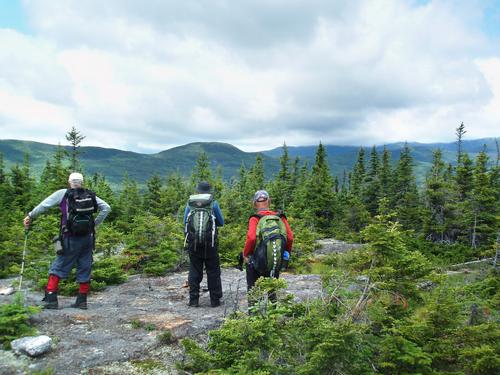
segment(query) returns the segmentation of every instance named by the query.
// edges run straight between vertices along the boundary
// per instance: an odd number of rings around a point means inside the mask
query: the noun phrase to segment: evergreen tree
[[[349,179],[347,171],[344,168],[343,172],[341,188],[341,192],[343,195],[347,194],[347,192],[349,189]]]
[[[473,217],[471,201],[471,197],[473,186],[473,174],[474,166],[472,161],[467,153],[462,151],[460,155],[459,161],[455,168],[449,167],[446,176],[449,181],[450,220],[448,234],[449,239],[453,242],[459,240],[471,244],[471,222],[473,222]]]
[[[191,180],[191,185],[194,189],[200,181],[205,181],[213,185],[212,175],[208,158],[207,154],[204,152],[200,152],[197,159],[192,173]]]
[[[413,171],[413,160],[409,147],[406,142],[401,153],[393,178],[393,186],[392,205],[396,211],[398,221],[402,224],[405,229],[419,229],[420,225],[419,204],[419,198],[415,178]]]
[[[460,155],[458,163],[456,169],[455,180],[458,192],[458,200],[463,201],[469,198],[471,192],[473,187],[472,185],[473,177],[473,168],[474,170],[473,162],[467,153],[463,152]]]
[[[462,156],[463,140],[463,138],[466,132],[464,123],[462,122],[460,126],[456,128],[457,146],[457,165],[460,164]]]
[[[32,208],[32,204],[33,190],[35,182],[31,174],[29,159],[29,155],[25,153],[23,166],[19,167],[17,164],[11,168],[10,175],[10,179],[12,187],[12,192],[15,206],[25,212]]]
[[[315,160],[310,177],[306,184],[307,189],[305,193],[305,200],[304,204],[309,207],[306,210],[310,212],[310,217],[315,228],[319,231],[326,234],[331,230],[331,224],[333,216],[333,208],[332,206],[334,198],[333,187],[333,178],[330,174],[325,147],[320,143],[317,150]]]
[[[473,220],[472,224],[471,245],[474,247],[481,245],[485,245],[493,241],[497,233],[498,227],[498,219],[497,217],[499,208],[497,199],[498,193],[494,189],[497,181],[492,181],[492,177],[495,178],[495,173],[492,174],[487,170],[488,156],[484,150],[477,155],[473,176],[473,187],[471,199]]]
[[[366,170],[365,169],[365,151],[363,147],[361,147],[358,153],[356,162],[350,178],[350,189],[351,193],[357,196],[361,196],[361,191],[363,187],[363,183],[365,179]]]
[[[11,186],[9,182],[7,174],[4,168],[3,154],[0,152],[0,211],[3,211],[7,212],[12,203],[13,197]],[[2,218],[2,214],[0,214],[0,219]]]
[[[40,179],[41,183],[40,196],[44,196],[67,186],[68,177],[71,172],[69,168],[64,163],[67,153],[61,145],[58,145],[51,160],[47,160],[46,164]]]
[[[112,221],[116,219],[118,212],[115,208],[116,206],[116,196],[111,187],[106,180],[105,176],[99,173],[94,173],[91,177],[87,179],[86,187],[95,192],[97,196],[98,196],[105,201],[110,205],[112,209],[110,213],[106,218],[106,222]]]
[[[213,192],[215,199],[219,199],[222,195],[224,191],[224,188],[223,169],[222,165],[218,164],[216,168],[216,172],[214,181]]]
[[[239,170],[239,176],[237,184],[237,189],[240,194],[243,195],[249,191],[247,181],[248,172],[245,167],[244,163],[242,163]],[[246,199],[250,199],[250,195],[248,194]]]
[[[255,163],[250,170],[248,176],[247,182],[251,188],[252,193],[258,190],[265,189],[264,178],[265,180],[264,173],[264,164],[262,155],[259,152],[256,156]]]
[[[161,194],[162,186],[162,182],[160,177],[158,174],[154,174],[148,179],[147,184],[147,190],[144,197],[144,208],[151,213],[157,217],[161,217],[165,215],[165,211],[161,204],[160,198]]]
[[[375,146],[373,146],[370,155],[369,168],[366,174],[365,179],[363,193],[363,202],[366,208],[371,215],[375,216],[378,210],[378,202],[381,197],[380,169],[380,163],[377,151]]]
[[[73,126],[70,131],[66,135],[66,140],[70,143],[72,148],[70,158],[71,162],[70,167],[72,171],[81,171],[80,161],[79,160],[79,155],[81,154],[80,147],[80,143],[86,138]]]
[[[369,224],[370,218],[370,212],[366,208],[365,204],[362,202],[361,197],[348,192],[346,197],[339,202],[338,206],[338,212],[342,214],[340,224],[340,228],[345,232],[356,235],[353,240],[359,243],[360,239],[358,235],[357,235],[364,227]],[[340,233],[345,235],[346,233]]]
[[[310,179],[310,172],[307,163],[305,163],[299,168],[297,162],[296,167],[294,174],[295,183],[294,186],[293,198],[290,206],[287,212],[289,213],[294,217],[303,219],[307,216],[311,216],[310,212],[310,208],[307,201],[307,196],[308,182]],[[311,222],[311,220],[303,220],[306,221]]]
[[[380,186],[380,193],[382,197],[389,197],[392,193],[392,180],[393,180],[392,176],[391,157],[390,153],[384,145],[382,157],[382,164],[380,168],[379,174]]]
[[[293,201],[293,196],[294,198],[295,191],[298,185],[301,174],[301,168],[300,163],[301,161],[299,157],[297,156],[294,160],[293,162],[291,175],[290,180],[290,191],[291,201]]]
[[[283,150],[282,154],[280,158],[280,169],[278,174],[272,184],[271,190],[271,194],[274,203],[274,207],[277,209],[285,210],[289,205],[291,197],[292,187],[292,175],[290,171],[290,160],[287,147],[285,143],[283,145]]]
[[[166,184],[160,193],[160,204],[164,213],[170,215],[177,217],[180,221],[182,219],[187,199],[192,191],[188,187],[179,172],[170,174],[167,178]]]
[[[339,181],[338,176],[335,176],[334,179],[334,192],[335,194],[339,193]]]
[[[117,205],[117,209],[119,212],[120,219],[119,222],[121,229],[128,231],[132,228],[132,224],[134,219],[142,210],[142,206],[141,197],[139,191],[138,185],[136,181],[129,178],[127,173],[123,181],[123,189],[118,199]]]
[[[4,154],[0,153],[0,184],[2,184],[6,182],[6,178],[4,162],[3,155]]]
[[[426,179],[425,197],[426,205],[426,214],[424,220],[424,232],[427,237],[428,238],[434,241],[443,241],[445,238],[445,224],[448,193],[447,184],[445,178],[446,170],[445,165],[442,159],[442,153],[439,149],[433,152],[433,163]]]

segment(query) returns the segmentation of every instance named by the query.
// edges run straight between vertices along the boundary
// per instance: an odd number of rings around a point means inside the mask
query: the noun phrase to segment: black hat
[[[203,182],[199,182],[196,189],[196,192],[202,194],[206,194],[210,193],[211,189],[211,187],[209,183],[205,181],[201,181]]]

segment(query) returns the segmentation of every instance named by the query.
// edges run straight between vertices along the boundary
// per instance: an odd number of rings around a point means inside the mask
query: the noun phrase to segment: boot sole
[[[77,308],[79,309],[86,310],[89,308],[86,306],[76,306],[72,305],[69,307],[73,308]]]
[[[51,310],[51,309],[55,310],[59,309],[59,306],[58,305],[52,306],[54,305],[50,306],[52,305],[45,305],[41,307],[44,309]]]

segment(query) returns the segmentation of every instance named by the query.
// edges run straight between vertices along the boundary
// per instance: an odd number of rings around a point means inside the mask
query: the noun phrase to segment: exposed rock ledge
[[[74,301],[73,297],[60,297],[61,308],[57,310],[44,310],[33,318],[35,324],[40,333],[50,336],[54,341],[55,349],[40,358],[32,359],[19,357],[19,364],[27,362],[30,371],[51,368],[58,374],[120,374],[147,373],[141,365],[156,364],[160,365],[149,372],[156,374],[176,374],[175,361],[182,357],[182,352],[177,343],[170,345],[161,344],[158,337],[167,329],[177,338],[201,335],[220,325],[225,316],[237,310],[246,311],[246,290],[245,273],[234,269],[223,269],[222,276],[224,295],[222,307],[210,308],[209,292],[204,292],[200,299],[200,308],[190,308],[186,305],[188,289],[183,287],[187,277],[187,272],[174,273],[164,277],[150,278],[132,277],[124,284],[107,288],[103,291],[89,296],[89,310],[72,309],[68,306]],[[283,278],[288,282],[288,291],[296,296],[297,300],[313,299],[321,294],[321,284],[320,277],[316,275],[292,275],[284,273]],[[28,292],[28,303],[35,304],[43,297],[40,293]],[[10,300],[13,296],[0,296],[0,303]],[[202,287],[207,287],[204,280]]]

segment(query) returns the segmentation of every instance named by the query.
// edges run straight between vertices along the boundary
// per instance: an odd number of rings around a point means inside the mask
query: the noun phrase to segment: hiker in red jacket
[[[259,253],[266,250],[264,244],[264,250],[257,250],[263,241],[265,231],[272,231],[274,227],[278,237],[282,236],[284,248],[280,254],[283,259],[288,260],[290,256],[293,244],[293,233],[284,214],[270,210],[270,197],[266,190],[258,190],[254,196],[253,201],[256,214],[250,217],[246,240],[243,252],[243,259],[246,266],[247,287],[248,291],[255,285],[256,280],[260,277],[271,277],[278,278],[280,269],[283,263],[281,259],[277,260],[274,265],[268,264],[266,268],[259,259]],[[274,225],[261,232],[258,228],[261,220],[266,220],[269,218],[276,219]],[[270,299],[275,301],[275,296],[271,294]]]

